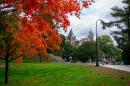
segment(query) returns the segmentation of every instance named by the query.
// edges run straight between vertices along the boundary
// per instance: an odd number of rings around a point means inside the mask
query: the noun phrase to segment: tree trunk
[[[129,1],[129,6],[128,19],[128,47],[127,51],[128,57],[128,63],[130,66],[130,3]]]
[[[5,84],[9,83],[8,82],[8,76],[9,64],[9,60],[8,62],[9,57],[7,56],[6,55],[5,64]]]
[[[128,46],[127,44],[128,48],[127,51],[126,51],[128,55],[128,65],[130,65],[130,27],[128,27]]]
[[[43,61],[43,59],[41,55],[37,55],[39,56],[39,62],[42,63]]]

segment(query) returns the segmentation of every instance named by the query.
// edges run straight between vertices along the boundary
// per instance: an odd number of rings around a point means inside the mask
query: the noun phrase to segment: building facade
[[[76,36],[74,36],[74,34],[72,30],[73,29],[71,29],[67,37],[67,40],[69,44],[74,45],[76,44]]]
[[[66,36],[67,42],[71,45],[82,45],[82,43],[89,41],[93,41],[93,36],[94,38],[93,32],[90,30],[87,37],[81,38],[79,39],[81,40],[76,40],[76,37],[73,32],[72,29],[71,29],[67,37]]]

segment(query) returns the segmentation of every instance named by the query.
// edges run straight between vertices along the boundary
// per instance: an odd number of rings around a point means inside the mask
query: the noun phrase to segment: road
[[[125,71],[130,72],[130,65],[111,65],[107,64],[109,65],[101,65],[101,66],[110,68],[114,69],[121,70]]]
[[[100,66],[110,68],[120,70],[130,72],[130,65],[113,65],[107,64],[103,65],[101,63]],[[97,65],[94,63],[86,63],[89,65]]]

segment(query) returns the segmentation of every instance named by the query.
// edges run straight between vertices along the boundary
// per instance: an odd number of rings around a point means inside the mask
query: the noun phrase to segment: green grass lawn
[[[7,86],[126,86],[128,80],[130,80],[130,77],[128,77],[123,80],[117,78],[104,75],[98,74],[94,71],[93,71],[88,68],[80,66],[82,65],[70,64],[65,64],[47,63],[43,64],[29,63],[25,63],[19,64],[11,63],[10,65],[9,78],[9,82]],[[2,69],[0,67],[0,86],[5,86],[4,83],[4,73]]]

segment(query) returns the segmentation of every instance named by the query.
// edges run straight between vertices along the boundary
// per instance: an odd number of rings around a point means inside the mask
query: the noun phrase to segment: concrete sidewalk
[[[111,65],[107,64],[109,65],[101,65],[99,66],[106,67],[114,69],[121,70],[125,71],[130,72],[130,65]]]
[[[102,65],[101,63],[100,66],[110,68],[120,70],[128,72],[130,72],[130,65],[112,65],[108,64]],[[93,65],[97,65],[94,63],[88,63],[86,64]]]
[[[104,65],[100,64],[101,67],[105,67],[115,69],[124,71],[129,72],[130,72],[130,65],[114,65],[106,64]],[[88,65],[96,65],[96,63],[83,63],[81,64]],[[78,63],[76,64],[80,64],[82,63]]]

